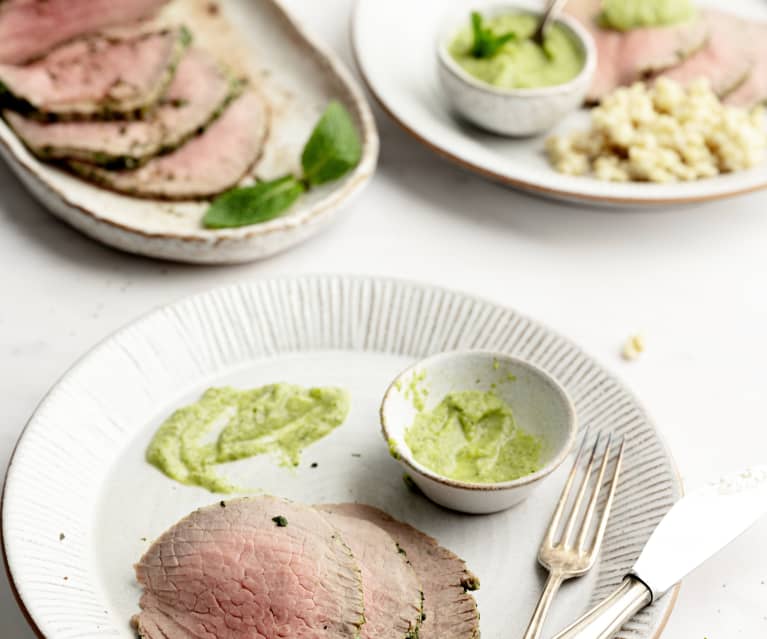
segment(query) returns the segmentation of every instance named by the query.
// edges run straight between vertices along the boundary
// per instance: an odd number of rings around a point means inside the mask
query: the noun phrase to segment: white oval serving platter
[[[665,184],[607,182],[588,177],[567,176],[556,172],[549,164],[544,152],[545,135],[521,139],[506,138],[486,133],[458,120],[451,111],[437,77],[437,44],[446,18],[465,11],[468,20],[470,10],[499,4],[490,0],[483,0],[479,4],[473,0],[423,0],[414,3],[407,0],[357,0],[353,21],[353,45],[358,66],[370,91],[383,108],[404,130],[437,153],[469,170],[505,184],[537,195],[566,201],[611,206],[665,206],[716,200],[767,188],[767,157],[763,164],[752,169],[693,182]],[[705,4],[767,21],[767,4],[759,0],[708,0]],[[588,128],[588,112],[583,108],[565,118],[550,134]],[[515,4],[532,8],[541,8],[543,1],[521,0]],[[390,46],[394,32],[401,46]]]
[[[262,157],[252,170],[253,176],[268,180],[298,170],[301,150],[312,129],[328,102],[334,98],[346,106],[361,134],[363,153],[359,166],[342,180],[319,187],[305,196],[285,216],[260,225],[224,230],[205,230],[200,223],[207,206],[205,202],[165,202],[132,198],[99,188],[34,158],[2,120],[0,120],[0,153],[33,195],[57,216],[94,239],[122,250],[156,258],[195,263],[238,263],[267,257],[309,238],[334,220],[340,208],[359,192],[375,171],[378,154],[378,137],[372,113],[357,82],[336,55],[309,35],[282,7],[278,0],[172,0],[157,20],[189,25],[197,43],[215,54],[237,72],[246,74],[269,101],[272,115],[269,137]],[[219,8],[216,12],[209,11],[212,4]]]
[[[245,459],[223,469],[235,483],[308,503],[355,500],[376,505],[424,530],[466,559],[483,584],[477,595],[483,639],[508,639],[522,633],[545,576],[536,563],[536,551],[569,467],[567,461],[530,500],[506,512],[485,516],[462,515],[438,507],[406,488],[399,464],[391,458],[380,431],[378,409],[386,387],[399,371],[428,354],[451,349],[480,348],[512,354],[537,364],[562,382],[575,404],[581,425],[627,437],[626,463],[599,563],[587,577],[567,584],[554,606],[548,633],[564,625],[616,585],[634,561],[653,528],[682,492],[670,453],[641,405],[620,383],[572,343],[510,309],[461,293],[404,281],[340,276],[310,276],[250,282],[205,293],[157,310],[122,329],[89,352],[52,388],[28,423],[14,453],[5,483],[2,516],[4,558],[19,602],[39,636],[49,639],[133,638],[129,618],[136,612],[140,593],[131,566],[163,530],[196,507],[219,501],[221,496],[173,482],[144,461],[144,450],[159,422],[175,408],[194,399],[208,386],[226,384],[249,387],[282,380],[307,385],[341,385],[349,389],[353,403],[347,423],[305,451],[299,469],[285,470],[266,458]],[[623,638],[654,639],[659,635],[675,603],[676,591],[635,617]]]

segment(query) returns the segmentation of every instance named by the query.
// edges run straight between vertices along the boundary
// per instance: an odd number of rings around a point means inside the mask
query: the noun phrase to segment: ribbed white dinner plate
[[[249,77],[254,88],[263,94],[270,106],[271,119],[269,134],[261,155],[248,176],[269,180],[299,171],[301,150],[329,100],[338,100],[347,108],[360,133],[363,154],[357,167],[341,180],[320,186],[301,198],[286,215],[262,224],[212,231],[200,223],[209,203],[205,202],[168,202],[128,197],[91,184],[36,159],[0,118],[0,154],[29,190],[52,213],[90,237],[121,250],[157,258],[194,263],[220,264],[243,262],[264,258],[285,250],[313,236],[335,220],[342,209],[365,186],[374,173],[378,156],[378,136],[373,116],[362,89],[337,55],[316,40],[283,7],[279,0],[171,0],[157,19],[159,23],[184,24],[191,29],[196,44],[211,52],[237,75]]]
[[[437,40],[446,18],[481,7],[504,4],[497,0],[422,0],[415,2],[408,0],[357,0],[353,23],[353,45],[359,68],[371,92],[392,118],[414,137],[439,154],[470,170],[513,187],[543,196],[567,201],[614,206],[664,206],[721,199],[767,187],[767,161],[755,168],[709,179],[677,184],[613,183],[589,178],[562,175],[550,167],[544,152],[545,135],[526,139],[512,139],[491,135],[458,121],[451,112],[437,77]],[[700,3],[767,21],[767,4],[762,0],[710,0]],[[566,117],[552,133],[588,128],[588,115],[585,108]],[[540,9],[542,0],[520,0],[511,3]],[[392,46],[395,37],[400,46]]]
[[[626,464],[600,562],[588,576],[566,586],[555,604],[548,633],[566,624],[620,581],[660,518],[680,495],[681,487],[670,454],[644,410],[631,393],[574,344],[508,308],[461,293],[404,281],[340,276],[309,276],[256,281],[208,292],[155,311],[116,333],[83,357],[47,395],[25,429],[13,457],[4,489],[2,526],[6,563],[20,602],[39,635],[48,639],[132,638],[129,618],[136,612],[140,593],[131,567],[156,536],[195,507],[218,501],[220,496],[175,483],[144,461],[144,450],[158,424],[173,409],[191,400],[209,385],[255,386],[280,380],[309,385],[341,384],[349,389],[353,404],[347,423],[307,450],[297,471],[279,468],[267,457],[240,461],[225,470],[235,483],[306,502],[358,500],[376,505],[432,534],[464,558],[483,582],[478,598],[483,639],[506,639],[521,635],[544,577],[536,562],[536,550],[569,465],[563,466],[532,499],[509,511],[491,516],[466,516],[441,509],[406,489],[398,463],[390,458],[380,433],[377,411],[384,390],[396,373],[418,358],[446,349],[471,348],[493,349],[529,359],[554,375],[572,395],[581,425],[627,437]],[[676,600],[674,592],[640,614],[622,637],[644,639],[657,638]]]

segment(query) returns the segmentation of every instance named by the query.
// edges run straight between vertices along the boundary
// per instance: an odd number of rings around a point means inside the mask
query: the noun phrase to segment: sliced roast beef
[[[154,105],[167,88],[190,39],[188,32],[181,28],[146,33],[137,32],[128,37],[93,36],[64,45],[37,61],[24,66],[0,65],[0,80],[15,110],[27,111],[37,119],[72,119],[96,116],[103,117],[121,117],[139,114]]]
[[[357,518],[349,517],[321,508],[332,525],[337,528],[350,548],[361,568],[364,597],[365,617],[366,621],[361,634],[361,639],[410,639],[417,637],[422,615],[422,592],[416,573],[404,553],[389,534],[371,522]]]
[[[751,52],[753,45],[749,38],[748,24],[740,18],[727,13],[712,10],[704,13],[704,18],[708,24],[710,36],[705,46],[678,65],[666,71],[662,75],[685,85],[691,81],[702,77],[707,78],[712,88],[720,97],[724,97],[739,87],[748,77],[754,64]]]
[[[245,175],[260,156],[268,131],[268,110],[262,98],[250,90],[233,101],[219,117],[201,134],[193,138],[174,152],[154,158],[138,169],[114,171],[76,160],[68,162],[68,166],[78,174],[103,186],[119,192],[139,197],[176,200],[199,199],[215,195],[236,185]]]
[[[704,46],[709,34],[707,22],[699,15],[684,23],[667,26],[620,31],[607,28],[600,24],[601,0],[572,0],[566,7],[566,11],[579,20],[591,32],[597,47],[597,69],[587,98],[587,102],[597,102],[605,95],[620,86],[628,85],[650,74],[659,72],[677,65]]]
[[[174,150],[207,125],[219,114],[235,91],[232,83],[216,62],[204,51],[193,49],[182,60],[170,88],[154,112],[144,120],[76,121],[44,123],[7,110],[3,115],[19,137],[35,155],[44,159],[77,159],[97,164],[104,164],[114,168],[139,166],[153,156]]]
[[[422,584],[424,599],[424,618],[418,635],[420,639],[475,639],[479,637],[479,617],[475,599],[466,591],[478,589],[478,579],[469,571],[464,561],[448,550],[439,545],[437,541],[407,524],[394,519],[384,512],[371,506],[359,504],[336,504],[322,507],[334,513],[367,521],[375,524],[390,534],[405,552]]]
[[[1,0],[0,5],[0,63],[19,64],[43,55],[57,45],[80,36],[96,32],[110,26],[119,25],[141,19],[157,11],[168,0]]]
[[[749,108],[761,104],[767,104],[767,23],[751,23],[748,27],[749,32],[748,37],[754,64],[750,74],[743,83],[727,96],[726,102],[734,106]]]
[[[133,620],[143,639],[185,639],[214,637],[218,639],[276,639],[283,637],[294,639],[356,639],[364,622],[361,573],[351,552],[336,529],[317,510],[272,497],[263,496],[222,502],[196,511],[165,532],[150,548],[136,566],[137,580],[144,589],[140,602],[141,611]]]

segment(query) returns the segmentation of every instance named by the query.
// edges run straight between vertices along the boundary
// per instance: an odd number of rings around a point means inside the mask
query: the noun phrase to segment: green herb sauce
[[[623,31],[639,28],[670,25],[690,20],[696,13],[692,0],[603,0],[600,21],[603,26]]]
[[[493,483],[513,480],[540,470],[543,441],[517,425],[510,406],[493,391],[472,390],[449,393],[433,410],[419,412],[405,434],[405,440],[416,460],[428,468],[448,478],[475,483]]]
[[[218,475],[216,465],[262,454],[271,454],[282,466],[298,466],[303,449],[327,435],[344,422],[349,411],[349,396],[345,390],[337,388],[308,388],[282,383],[242,391],[230,387],[212,388],[206,391],[198,402],[176,410],[159,428],[146,451],[146,459],[169,477],[185,484],[200,486],[212,492],[229,493],[236,491],[236,487]]]
[[[429,393],[429,389],[426,383],[426,371],[422,370],[413,373],[411,378],[404,390],[404,394],[405,398],[410,400],[416,410],[420,411],[424,408],[426,399]],[[399,382],[398,390],[401,390],[401,382]]]
[[[556,23],[549,27],[543,48],[530,39],[537,27],[537,19],[533,14],[511,13],[485,19],[485,28],[496,34],[514,33],[514,37],[507,41],[489,56],[477,57],[475,46],[475,34],[470,26],[462,29],[448,47],[449,53],[462,68],[474,77],[496,87],[508,89],[535,88],[563,84],[575,78],[582,71],[585,61],[585,54],[580,44],[568,30]]]

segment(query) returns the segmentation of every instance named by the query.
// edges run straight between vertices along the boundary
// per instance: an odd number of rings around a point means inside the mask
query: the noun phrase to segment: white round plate
[[[378,407],[388,383],[413,360],[439,351],[461,348],[493,349],[528,359],[554,375],[572,395],[582,425],[628,437],[626,463],[600,561],[588,576],[568,584],[555,604],[548,632],[560,628],[621,581],[657,522],[682,492],[672,458],[642,407],[625,388],[575,345],[510,309],[460,293],[403,281],[339,276],[313,276],[252,282],[208,292],[151,313],[107,339],[79,361],[49,393],[28,424],[16,448],[6,480],[2,516],[4,552],[11,581],[38,635],[47,639],[132,638],[129,619],[138,609],[139,590],[131,567],[156,536],[194,508],[221,500],[220,496],[175,483],[144,461],[144,450],[158,424],[173,409],[197,397],[208,386],[226,384],[250,387],[281,380],[308,385],[343,385],[351,392],[352,408],[347,423],[307,450],[297,471],[279,468],[267,457],[240,461],[224,470],[236,483],[308,503],[356,500],[376,505],[430,533],[464,558],[483,583],[477,595],[483,639],[504,639],[521,635],[545,576],[535,562],[537,547],[567,472],[567,461],[532,499],[509,511],[489,516],[460,515],[440,508],[406,489],[399,464],[391,458],[379,430]],[[631,639],[656,638],[676,601],[674,592],[631,621]]]
[[[221,11],[211,16],[210,0],[173,0],[163,10],[157,22],[188,25],[197,44],[214,54],[238,75],[246,75],[269,102],[271,115],[269,135],[260,158],[252,169],[250,177],[271,179],[299,171],[302,147],[329,101],[338,100],[347,108],[360,133],[363,155],[357,167],[341,180],[320,186],[299,199],[286,215],[262,224],[223,230],[204,229],[201,222],[209,202],[167,202],[129,197],[103,189],[37,160],[0,118],[0,153],[31,193],[55,215],[87,235],[103,243],[128,252],[182,262],[216,264],[244,262],[268,257],[306,240],[334,221],[341,209],[364,188],[376,169],[379,141],[372,113],[360,86],[337,55],[310,36],[276,0],[216,0]]]
[[[353,23],[353,45],[358,66],[371,92],[389,115],[411,135],[436,152],[470,170],[506,184],[539,195],[568,201],[615,206],[671,205],[725,198],[767,187],[767,161],[753,169],[693,182],[672,184],[612,183],[585,177],[567,176],[556,172],[549,164],[544,152],[545,135],[527,139],[509,139],[483,132],[456,119],[450,109],[437,77],[437,40],[446,18],[479,8],[475,0],[421,0],[417,2],[406,0],[357,0]],[[715,0],[705,3],[767,21],[767,5],[760,0]],[[588,112],[581,110],[565,118],[551,133],[588,128]],[[519,6],[541,7],[543,3],[530,0],[519,0]],[[497,4],[490,0],[482,0],[479,6]],[[399,46],[391,46],[395,35]]]

